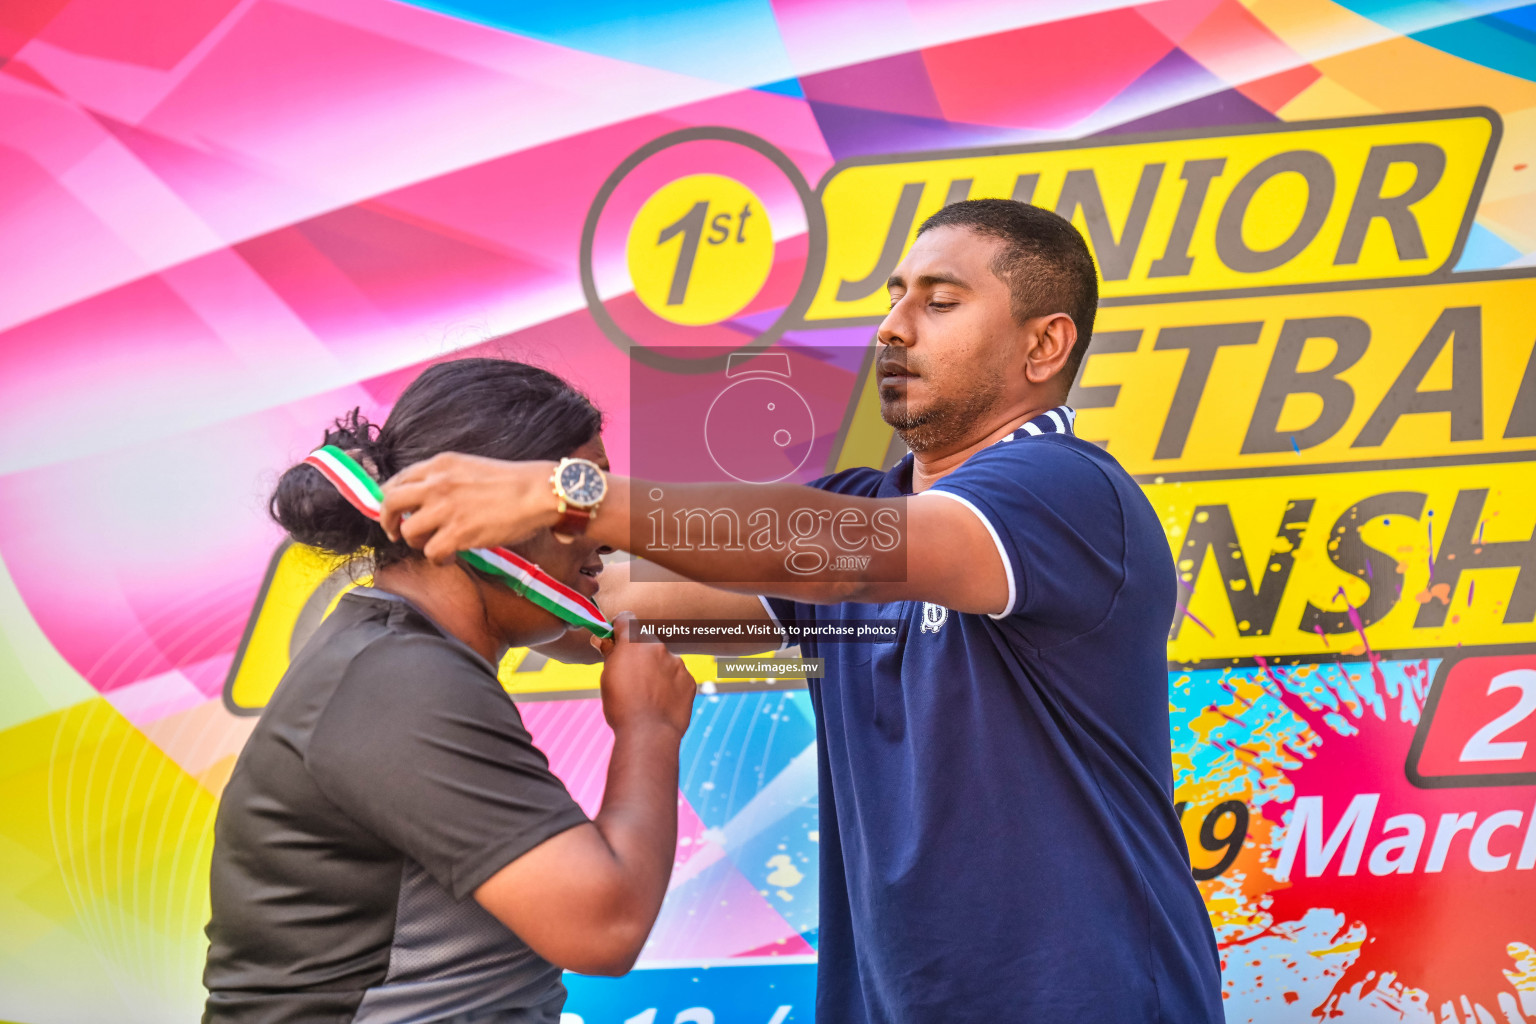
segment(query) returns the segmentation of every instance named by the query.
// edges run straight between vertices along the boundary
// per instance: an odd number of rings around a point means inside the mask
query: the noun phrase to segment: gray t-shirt
[[[377,590],[350,592],[293,661],[236,764],[218,810],[212,858],[206,1024],[400,1024],[422,1022],[529,1024],[557,1021],[566,995],[559,972],[474,901],[471,893],[501,868],[552,836],[588,820],[539,752],[489,663],[405,601]]]

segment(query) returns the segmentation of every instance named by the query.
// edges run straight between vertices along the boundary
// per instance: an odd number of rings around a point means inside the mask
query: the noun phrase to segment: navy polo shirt
[[[1222,1020],[1218,953],[1173,804],[1165,645],[1175,608],[1176,579],[1167,541],[1144,494],[1108,453],[1071,435],[1072,410],[1061,406],[976,454],[915,501],[961,501],[987,524],[1009,576],[1008,606],[998,615],[962,614],[919,601],[819,606],[773,598],[764,601],[778,621],[820,625],[844,619],[901,618],[908,622],[904,640],[888,643],[804,643],[803,654],[827,659],[825,679],[808,684],[817,715],[820,783],[820,919],[817,1018],[822,1024],[907,1023],[1219,1024]],[[819,480],[814,486],[851,496],[894,497],[912,493],[910,455],[889,472],[860,468]]]

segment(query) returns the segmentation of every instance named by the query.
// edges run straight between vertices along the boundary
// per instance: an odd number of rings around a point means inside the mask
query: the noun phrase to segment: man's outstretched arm
[[[961,612],[999,613],[1009,606],[1010,581],[996,537],[978,513],[964,503],[931,496],[891,499],[857,498],[795,485],[654,484],[610,475],[607,498],[589,526],[588,535],[606,546],[627,550],[684,577],[740,594],[771,594],[813,603],[924,600]],[[384,527],[442,563],[468,548],[515,544],[560,520],[550,483],[553,462],[507,462],[447,452],[408,467],[385,484]],[[754,533],[744,544],[708,548],[670,542],[666,527],[702,513],[705,520],[716,513]],[[820,564],[820,554],[848,552],[861,557]]]

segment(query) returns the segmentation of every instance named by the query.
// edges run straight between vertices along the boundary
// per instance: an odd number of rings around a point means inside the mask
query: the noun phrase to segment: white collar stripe
[[[1068,406],[1063,405],[1047,411],[1020,426],[1009,438],[1022,435],[1035,436],[1050,433],[1074,434],[1075,418],[1075,410]]]

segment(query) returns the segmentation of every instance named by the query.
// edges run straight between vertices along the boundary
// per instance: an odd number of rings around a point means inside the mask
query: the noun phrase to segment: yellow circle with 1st
[[[637,297],[652,313],[671,322],[695,327],[720,322],[741,311],[762,290],[772,268],[774,252],[772,229],[763,203],[749,188],[734,179],[714,174],[696,174],[672,181],[657,191],[642,205],[630,229],[626,248],[627,264]]]

